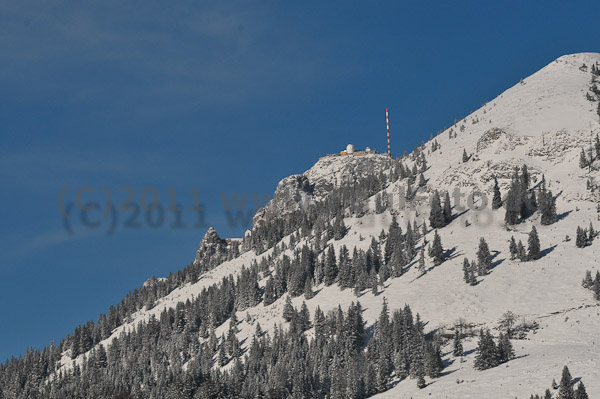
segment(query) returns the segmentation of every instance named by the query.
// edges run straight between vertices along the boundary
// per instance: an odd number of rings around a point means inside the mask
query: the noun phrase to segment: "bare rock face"
[[[227,249],[228,245],[227,240],[220,238],[216,231],[213,227],[210,227],[201,241],[193,264],[203,263],[207,263],[216,259],[221,259],[227,255]]]
[[[255,225],[269,215],[281,215],[301,209],[305,209],[312,203],[321,201],[334,189],[346,184],[351,184],[369,174],[385,173],[390,170],[393,161],[385,155],[369,154],[369,155],[329,156],[321,158],[314,166],[302,174],[292,175],[280,181],[272,199],[265,208],[258,210],[253,220]]]
[[[477,152],[480,152],[490,147],[499,142],[511,142],[512,136],[507,133],[499,128],[492,128],[484,133],[479,139],[477,143]]]

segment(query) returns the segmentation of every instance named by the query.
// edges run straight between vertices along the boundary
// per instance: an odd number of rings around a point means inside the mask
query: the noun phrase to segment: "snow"
[[[428,169],[424,176],[434,188],[446,190],[462,189],[462,205],[466,207],[466,197],[474,188],[486,193],[491,203],[492,175],[496,175],[504,193],[514,167],[526,163],[535,183],[544,175],[548,186],[557,196],[558,223],[541,227],[537,215],[507,231],[503,224],[504,211],[487,209],[479,212],[468,208],[448,226],[439,231],[445,249],[451,250],[451,258],[435,268],[426,257],[427,274],[422,275],[413,267],[402,277],[390,279],[378,295],[367,292],[357,298],[351,290],[341,290],[336,286],[315,286],[317,295],[306,302],[312,316],[318,305],[325,312],[341,305],[344,310],[354,301],[361,301],[367,326],[375,322],[385,296],[391,310],[407,304],[427,322],[426,331],[451,327],[461,318],[474,325],[495,328],[501,315],[509,310],[529,321],[538,321],[541,329],[514,343],[517,359],[490,370],[476,371],[473,367],[475,338],[465,341],[465,362],[453,357],[449,346],[444,348],[445,369],[441,378],[427,381],[429,386],[419,391],[414,380],[402,381],[377,398],[413,397],[456,398],[527,398],[533,393],[541,394],[560,373],[566,363],[575,378],[582,378],[591,397],[600,396],[600,307],[590,291],[580,287],[586,270],[600,270],[600,238],[585,249],[576,248],[574,241],[564,242],[566,234],[574,238],[577,226],[588,227],[590,220],[600,229],[596,207],[600,199],[586,190],[586,179],[600,180],[600,173],[579,169],[579,152],[600,129],[595,106],[584,98],[591,79],[589,67],[600,60],[600,54],[583,53],[561,57],[500,95],[455,125],[456,138],[449,138],[447,130],[435,137],[442,147],[427,156]],[[207,272],[195,283],[182,286],[158,301],[153,309],[139,311],[101,344],[106,346],[121,333],[177,304],[200,294],[202,290],[230,274],[237,275],[241,267],[270,254],[270,250],[260,256],[250,251]],[[364,161],[382,169],[388,161],[384,155],[368,155],[363,157],[330,157],[322,159],[304,175],[323,190],[339,184],[364,170]],[[389,211],[377,216],[371,211],[362,217],[344,219],[350,231],[343,239],[331,242],[337,251],[341,245],[366,249],[382,229],[387,230],[391,221]],[[257,321],[266,332],[283,323],[282,312],[285,296],[269,306],[261,305],[238,313],[240,340],[253,334]],[[462,262],[464,257],[474,260],[480,236],[485,238],[494,256],[492,272],[476,286],[469,286],[463,282]],[[508,242],[512,235],[525,242],[533,224],[538,230],[544,256],[539,261],[523,263],[509,259]],[[411,212],[395,209],[402,229],[416,216],[418,225],[426,216],[428,192],[421,192],[421,205]],[[397,182],[386,189],[398,205],[398,196],[406,182]],[[475,157],[462,164],[463,148]],[[229,327],[227,322],[216,329],[219,337]],[[65,352],[62,363],[68,368],[72,363]],[[298,308],[304,299],[303,295],[291,301]],[[582,63],[588,64],[588,73],[579,69]],[[304,202],[308,194],[302,192],[298,198]],[[432,241],[433,232],[428,232],[427,241]],[[472,224],[465,228],[465,219]]]

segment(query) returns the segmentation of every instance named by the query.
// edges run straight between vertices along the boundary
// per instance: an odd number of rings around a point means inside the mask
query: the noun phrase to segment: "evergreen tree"
[[[519,182],[513,179],[511,186],[507,194],[504,204],[506,210],[505,217],[505,223],[509,225],[513,225],[518,223],[521,210],[521,201],[522,197],[520,191],[520,186]]]
[[[487,244],[484,238],[482,237],[480,238],[479,247],[477,253],[478,265],[479,275],[486,275],[491,267],[491,255]]]
[[[530,178],[526,164],[525,163],[522,167],[521,176],[521,181],[523,189],[526,190],[529,188],[530,182]]]
[[[465,149],[463,149],[462,162],[465,163],[467,162],[469,158],[467,154]]]
[[[527,259],[527,254],[524,246],[521,240],[520,239],[517,245],[517,249],[518,259],[521,261],[526,261]]]
[[[463,347],[461,341],[460,333],[458,327],[455,330],[455,332],[453,344],[453,355],[457,357],[463,356],[464,352],[463,351]]]
[[[471,263],[469,280],[469,284],[472,286],[478,285],[477,284],[477,279],[475,275],[475,271],[477,267],[477,266],[474,260]]]
[[[298,314],[298,316],[299,322],[298,320],[299,327],[301,332],[308,330],[311,326],[310,318],[310,314],[307,306],[305,302],[303,301],[301,308]]]
[[[512,260],[516,259],[518,256],[518,249],[514,236],[511,236],[509,247],[509,248],[511,259]]]
[[[581,151],[579,161],[579,167],[583,169],[588,167],[589,163],[585,152],[582,148]]]
[[[582,248],[588,245],[587,244],[588,239],[585,230],[578,226],[576,232],[576,247],[581,248]]]
[[[500,333],[499,340],[497,348],[498,352],[498,359],[499,363],[503,363],[508,361],[514,358],[515,354],[514,353],[513,347],[508,334],[504,334]]]
[[[416,375],[417,377],[417,388],[422,389],[426,387],[426,382],[424,376],[425,376],[424,369],[422,362],[419,362],[416,367],[417,367]]]
[[[466,283],[470,283],[471,280],[470,275],[470,264],[469,260],[465,257],[463,261],[463,277]]]
[[[582,282],[582,286],[587,289],[593,289],[594,282],[591,275],[591,271],[589,270],[587,270],[585,276],[585,277]]]
[[[424,177],[423,173],[422,171],[419,175],[418,183],[418,187],[424,187],[426,185],[426,181]]]
[[[575,395],[572,384],[572,379],[571,375],[567,366],[565,365],[563,369],[559,387],[558,395],[558,399],[575,399]]]
[[[304,285],[304,294],[306,300],[311,299],[314,297],[313,284],[313,280],[311,276],[307,277],[306,281]]]
[[[335,250],[334,252],[333,246],[330,246],[326,254],[325,262],[324,275],[324,281],[327,286],[332,285],[336,280],[338,272],[338,267],[337,269]]]
[[[441,264],[444,260],[445,252],[442,246],[441,239],[436,229],[434,236],[433,242],[429,252],[429,256],[432,257],[436,266]]]
[[[444,204],[443,207],[443,211],[445,223],[446,224],[450,223],[452,220],[452,215],[450,197],[448,191],[446,191],[445,194]]]
[[[541,215],[541,225],[549,225],[556,222],[558,219],[556,209],[556,204],[552,192],[544,189],[540,192],[539,208]]]
[[[335,219],[333,227],[334,231],[334,238],[335,240],[339,240],[345,236],[347,229],[343,220],[343,217],[339,216]]]
[[[528,246],[527,259],[531,261],[532,260],[538,260],[541,256],[540,243],[536,228],[532,225],[532,229],[529,234],[528,241]]]
[[[442,208],[439,193],[436,189],[433,194],[432,193],[430,208],[429,220],[431,228],[435,229],[440,228],[445,226],[445,217],[444,212]]]
[[[586,391],[586,389],[582,381],[580,381],[575,392],[575,399],[589,399],[589,397]]]
[[[492,201],[492,209],[499,209],[502,205],[502,200],[499,185],[496,176],[494,176],[493,198]]]
[[[284,305],[283,312],[283,318],[286,322],[290,322],[296,315],[296,313],[291,301],[291,297],[289,294],[286,298],[286,301]]]
[[[424,251],[424,247],[421,247],[419,258],[418,269],[421,273],[424,273],[425,271],[425,262]]]
[[[492,337],[488,329],[485,333],[482,328],[480,331],[478,344],[476,350],[476,355],[474,365],[475,369],[479,370],[483,370],[488,369],[494,367],[498,364],[498,354],[496,346]]]

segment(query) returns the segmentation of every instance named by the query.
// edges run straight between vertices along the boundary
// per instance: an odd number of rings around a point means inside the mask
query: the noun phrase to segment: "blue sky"
[[[195,2],[159,3],[144,1],[86,3],[81,2],[0,2],[0,185],[2,193],[0,240],[0,360],[24,352],[29,345],[38,348],[71,333],[76,325],[95,318],[152,275],[163,276],[189,264],[208,225],[213,225],[222,236],[240,236],[248,226],[228,220],[220,195],[249,195],[246,212],[252,209],[252,195],[272,194],[279,179],[308,169],[322,154],[338,151],[348,143],[385,151],[385,106],[390,109],[392,151],[401,154],[561,55],[585,51],[598,51],[599,5],[589,2],[396,2]],[[87,213],[88,225],[74,202],[79,187],[95,187],[96,193],[84,193],[82,202],[105,206],[104,186],[117,206],[126,199],[127,190],[118,192],[122,186],[131,187],[137,204],[144,186],[156,188],[161,206],[170,207],[170,188],[175,188],[185,227],[171,227],[175,212],[166,210],[163,224],[140,213],[138,228],[124,226],[132,212],[117,211],[116,229],[109,235],[111,217],[101,218],[101,209]],[[203,210],[201,227],[193,227],[199,212],[188,210],[194,201],[189,191],[195,188]],[[66,186],[63,204],[70,205],[70,235],[59,210],[59,195]],[[149,203],[153,189],[145,189]]]

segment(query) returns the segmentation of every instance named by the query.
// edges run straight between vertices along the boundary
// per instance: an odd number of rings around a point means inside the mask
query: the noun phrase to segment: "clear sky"
[[[563,54],[598,50],[600,2],[501,1],[437,2],[192,2],[107,1],[99,2],[0,2],[0,359],[23,353],[28,346],[39,348],[72,332],[75,326],[97,317],[152,275],[163,276],[189,264],[207,227],[213,225],[222,236],[241,236],[248,225],[239,219],[229,220],[220,195],[248,194],[245,212],[252,211],[253,196],[271,195],[280,179],[307,169],[323,154],[339,151],[348,143],[385,151],[385,106],[390,109],[392,151],[401,154]],[[104,186],[117,207],[133,192],[131,206],[142,207],[142,190],[149,209],[155,188],[164,217],[157,212],[118,210],[102,219],[106,196]],[[185,227],[175,227],[170,188],[175,188],[175,203],[182,205],[181,220]],[[97,202],[96,210],[82,211],[75,201],[80,187],[94,187],[95,192],[82,192],[80,205]],[[67,227],[59,209],[59,198],[65,186],[62,204],[69,213]],[[188,209],[202,203],[204,211]]]

